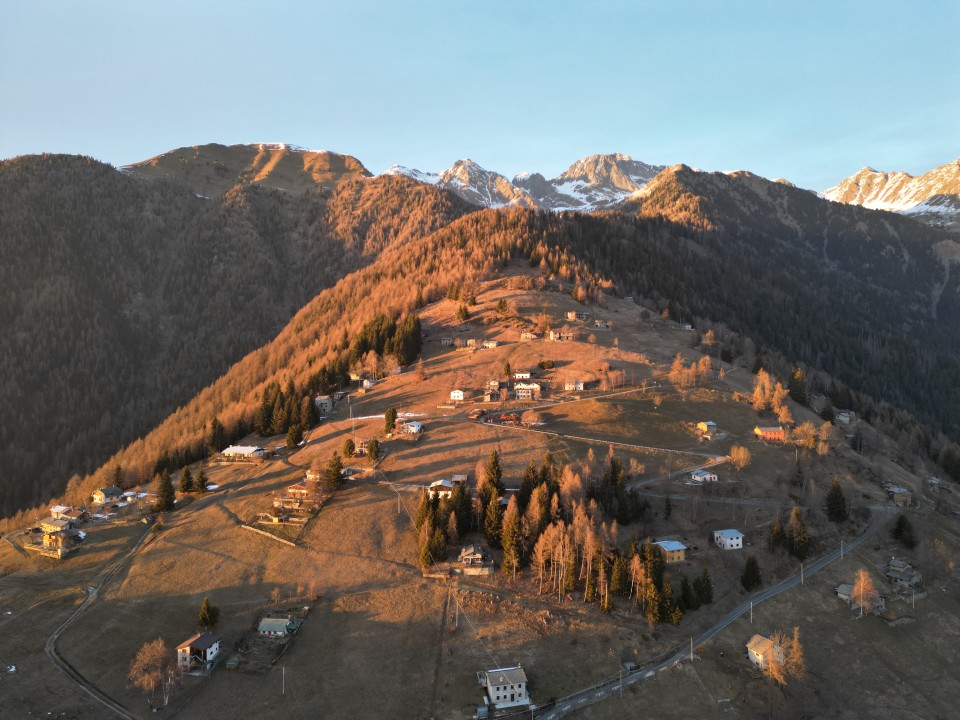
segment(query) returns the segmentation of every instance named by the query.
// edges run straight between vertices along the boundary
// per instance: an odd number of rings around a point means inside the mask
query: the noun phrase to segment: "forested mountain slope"
[[[929,302],[928,290],[947,274],[928,251],[940,236],[914,223],[891,227],[880,237],[852,233],[863,221],[871,232],[881,233],[859,209],[833,205],[827,212],[815,204],[829,204],[806,192],[778,201],[781,207],[812,202],[806,222],[813,223],[820,211],[832,216],[820,224],[788,232],[786,226],[751,224],[765,206],[758,198],[741,216],[722,193],[698,194],[681,178],[668,178],[672,184],[655,189],[637,215],[615,213],[599,216],[535,212],[521,209],[486,210],[465,216],[418,242],[391,246],[374,262],[314,298],[271,343],[249,355],[146,438],[118,454],[102,471],[104,477],[118,464],[134,477],[149,476],[158,457],[194,457],[203,452],[204,427],[215,415],[230,428],[249,428],[267,385],[305,389],[335,366],[345,368],[360,330],[382,312],[400,317],[416,312],[418,295],[428,301],[444,297],[449,287],[493,277],[510,258],[528,258],[533,276],[565,280],[587,303],[607,292],[630,293],[680,318],[721,320],[730,330],[720,335],[727,358],[741,353],[747,336],[756,340],[763,350],[826,370],[876,401],[866,409],[868,416],[889,411],[889,422],[904,422],[893,406],[904,407],[924,420],[958,438],[960,362],[948,348],[953,338]],[[944,443],[923,430],[916,449],[935,454]],[[797,232],[821,237],[835,257],[798,239]],[[858,243],[872,243],[869,261],[857,271]],[[749,198],[743,184],[753,178],[729,178],[730,187]],[[925,339],[924,332],[943,331],[940,339]],[[777,197],[779,188],[762,189]],[[901,247],[893,256],[886,246]]]
[[[419,238],[474,208],[447,193],[402,178],[344,181],[333,191],[316,190],[296,195],[247,184],[234,187],[217,200],[202,199],[181,183],[136,178],[90,159],[70,156],[31,156],[0,162],[0,328],[0,405],[6,410],[0,428],[0,514],[60,492],[71,473],[90,473],[119,447],[142,435],[248,352],[276,335],[298,309],[319,291],[374,259],[386,246]]]

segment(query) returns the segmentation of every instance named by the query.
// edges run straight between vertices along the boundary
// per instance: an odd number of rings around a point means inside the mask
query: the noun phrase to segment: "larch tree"
[[[860,615],[873,612],[878,598],[877,592],[869,573],[866,569],[862,568],[857,572],[853,590],[853,598],[859,606]]]
[[[731,462],[739,473],[744,468],[750,464],[752,457],[748,448],[738,445],[734,445],[730,448],[729,455]]]
[[[163,708],[167,706],[172,688],[177,679],[177,666],[171,653],[163,639],[158,637],[154,640],[147,642],[140,648],[130,666],[128,676],[132,683],[147,694],[148,700],[152,708],[152,699],[158,690],[162,692]]]

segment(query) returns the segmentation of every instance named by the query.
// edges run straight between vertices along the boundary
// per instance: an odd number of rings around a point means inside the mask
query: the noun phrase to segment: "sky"
[[[745,169],[770,178],[783,177],[805,188],[824,189],[865,166],[919,174],[960,157],[960,1],[822,1],[512,0],[245,2],[241,0],[4,0],[0,5],[0,158],[43,152],[83,154],[120,166],[178,147],[210,143],[282,142],[354,155],[376,174],[395,164],[436,172],[465,157],[509,177],[524,170],[553,177],[584,155],[618,151],[652,164],[684,163],[707,170]]]

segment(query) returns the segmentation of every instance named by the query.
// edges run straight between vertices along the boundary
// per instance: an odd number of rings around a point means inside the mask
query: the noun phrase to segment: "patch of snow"
[[[440,181],[440,175],[437,173],[424,172],[419,170],[398,165],[394,165],[386,170],[380,175],[400,175],[405,176],[422,183],[433,185],[437,185]]]
[[[209,484],[205,486],[206,490],[210,491],[214,491],[219,489],[219,485],[213,484]]]
[[[116,507],[120,508],[125,507],[130,503],[126,502],[118,502],[117,504],[116,502]]]
[[[78,531],[78,536],[81,540],[86,538],[86,533],[82,531]]]
[[[210,198],[204,195],[197,193],[195,193],[195,196],[200,199],[209,200]]]
[[[7,668],[7,672],[10,673],[16,673],[17,669],[16,665],[9,665]]]

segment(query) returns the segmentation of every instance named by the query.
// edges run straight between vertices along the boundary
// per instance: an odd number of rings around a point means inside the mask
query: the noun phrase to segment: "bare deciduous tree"
[[[737,445],[733,445],[730,450],[729,455],[732,463],[738,472],[750,464],[751,460],[751,452],[745,447]]]
[[[171,653],[163,639],[159,637],[143,644],[135,657],[128,672],[128,677],[134,685],[144,691],[148,696],[148,703],[152,703],[152,698],[157,690],[161,690],[164,708],[168,704],[171,691],[179,676],[177,666]]]
[[[853,599],[859,604],[861,617],[865,612],[869,613],[873,611],[877,600],[877,592],[868,571],[862,567],[857,573],[853,591]]]

